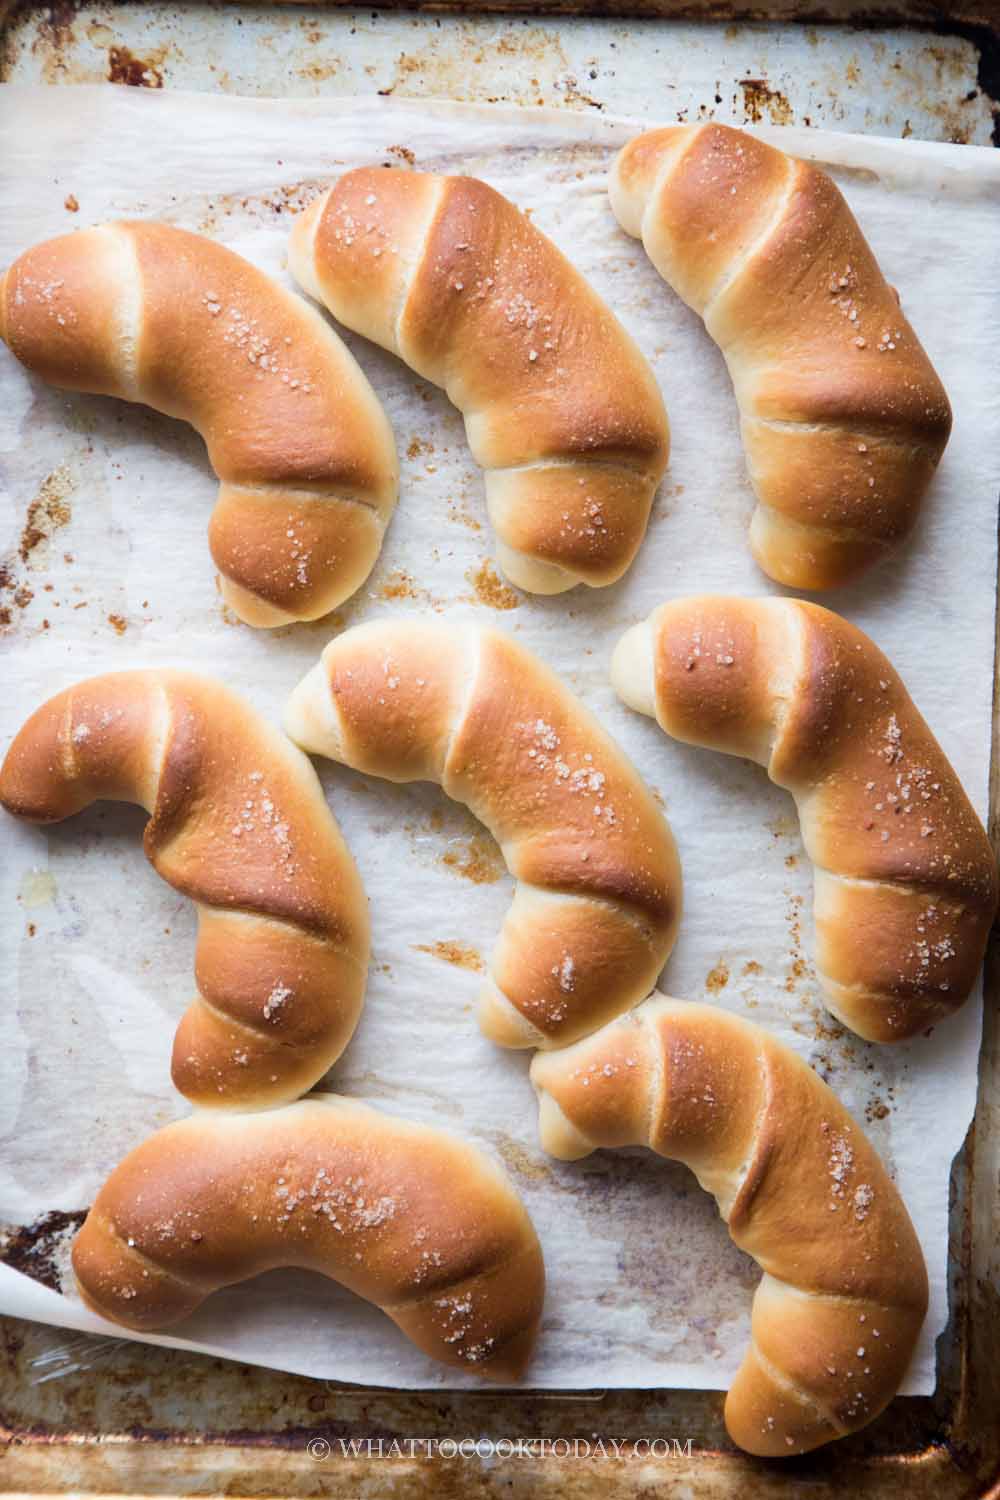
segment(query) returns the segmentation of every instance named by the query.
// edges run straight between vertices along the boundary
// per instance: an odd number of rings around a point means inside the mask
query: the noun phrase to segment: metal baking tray
[[[889,1496],[959,1500],[1000,1495],[1000,1007],[1000,946],[988,954],[986,1015],[977,1116],[951,1175],[951,1320],[939,1343],[939,1383],[935,1397],[898,1399],[871,1429],[813,1455],[780,1463],[750,1459],[731,1448],[722,1423],[722,1393],[675,1390],[519,1394],[368,1391],[125,1341],[95,1339],[13,1319],[0,1320],[0,1494],[380,1496],[590,1496],[776,1497]],[[1000,3],[996,0],[879,0],[868,6],[840,0],[729,4],[722,0],[489,0],[476,11],[446,0],[436,10],[284,4],[0,3],[0,80],[213,90],[264,96],[372,93],[602,110],[650,118],[758,120],[1000,146]],[[8,1243],[3,1258],[45,1281],[52,1247],[80,1218],[53,1212]],[[990,832],[997,842],[1000,795],[995,692]],[[685,67],[671,65],[683,47]]]

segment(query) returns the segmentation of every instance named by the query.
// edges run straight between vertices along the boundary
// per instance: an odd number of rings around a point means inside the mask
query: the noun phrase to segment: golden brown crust
[[[952,418],[946,393],[840,193],[827,174],[729,126],[710,124],[650,132],[627,145],[612,172],[612,205],[624,228],[641,239],[662,276],[702,317],[727,360],[739,404],[750,479],[760,504],[751,526],[751,544],[760,566],[780,582],[799,588],[827,588],[847,581],[906,537],[949,436]]]
[[[13,815],[44,823],[62,819],[103,798],[138,802],[152,813],[144,834],[144,850],[159,875],[197,904],[200,919],[195,971],[200,993],[181,1021],[174,1043],[173,1082],[198,1104],[243,1107],[293,1098],[317,1081],[346,1046],[361,1013],[368,956],[368,914],[360,879],[309,763],[240,698],[210,679],[172,671],[136,671],[91,678],[49,700],[19,731],[0,770],[0,803]]]
[[[268,625],[325,614],[357,588],[373,564],[396,499],[397,471],[391,431],[376,398],[348,351],[315,310],[236,254],[203,237],[162,224],[131,222],[87,230],[35,246],[12,265],[3,281],[4,338],[21,363],[53,384],[140,401],[189,422],[201,433],[222,486],[211,527],[212,549],[227,600],[249,622]]]
[[[318,294],[339,320],[397,354],[420,374],[442,386],[464,413],[472,454],[485,470],[490,514],[502,544],[502,562],[515,581],[547,593],[582,581],[596,586],[610,583],[625,571],[642,541],[655,488],[666,466],[669,443],[667,419],[652,373],[635,345],[602,301],[549,240],[506,199],[478,179],[361,168],[345,175],[293,228],[290,263],[301,284]]]
[[[83,1297],[95,1311],[130,1328],[170,1327],[193,1310],[213,1291],[282,1265],[320,1271],[382,1309],[420,1349],[450,1365],[497,1379],[517,1379],[528,1362],[540,1319],[545,1279],[541,1251],[531,1221],[508,1181],[485,1156],[446,1132],[387,1117],[351,1100],[323,1096],[257,1115],[198,1114],[162,1129],[126,1157],[102,1187],[73,1247],[73,1265]]]
[[[335,578],[338,602],[354,593],[363,583],[381,546],[385,521],[371,505],[340,495],[286,490],[272,484],[259,489],[223,484],[209,523],[209,540],[212,556],[226,582],[223,591],[230,607],[248,623],[265,627],[287,623],[292,609],[306,611],[295,618],[314,618],[329,611],[330,580]]]
[[[961,1006],[975,984],[997,903],[997,863],[986,833],[952,768],[886,657],[863,632],[830,611],[802,601],[704,597],[667,603],[619,644],[614,672],[620,685],[627,679],[629,659],[648,651],[651,675],[647,702],[635,702],[675,738],[757,759],[797,800],[806,849],[816,868],[817,967],[831,1010],[868,1040],[892,1041],[911,1037]]]
[[[635,769],[579,702],[533,655],[499,632],[413,621],[402,623],[379,622],[346,631],[326,648],[320,664],[295,691],[286,718],[287,731],[304,747],[367,772],[396,780],[433,779],[480,818],[497,838],[518,888],[490,966],[480,1021],[490,1036],[506,1045],[562,1045],[648,995],[674,941],[680,905],[680,871],[670,829]]]
[[[570,1048],[534,1058],[531,1075],[542,1104],[543,1144],[560,1155],[580,1156],[598,1147],[642,1144],[690,1166],[717,1200],[734,1242],[757,1260],[766,1273],[754,1298],[751,1347],[726,1400],[726,1423],[733,1440],[753,1454],[789,1457],[864,1426],[884,1408],[902,1381],[925,1315],[928,1293],[923,1257],[905,1206],[875,1151],[832,1092],[798,1056],[762,1029],[720,1010],[654,996],[638,1009]]]
[[[338,320],[400,356],[396,332],[413,271],[421,256],[425,234],[441,193],[443,179],[430,174],[367,169],[349,171],[294,221],[289,244],[289,266],[297,281],[319,301],[328,305]],[[351,308],[355,321],[344,315]]]

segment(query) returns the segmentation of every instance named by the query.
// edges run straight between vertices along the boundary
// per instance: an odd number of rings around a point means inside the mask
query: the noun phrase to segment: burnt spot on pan
[[[737,81],[742,95],[742,105],[745,121],[759,123],[766,120],[773,124],[791,124],[795,121],[793,109],[786,95],[779,90],[770,86],[765,79],[747,77]]]
[[[163,60],[162,55],[158,54],[155,61],[138,58],[125,46],[111,46],[108,51],[108,61],[107,80],[113,83],[134,87],[162,89],[164,85],[163,74],[155,64]]]
[[[52,1210],[42,1215],[31,1224],[0,1229],[0,1261],[57,1292],[62,1291],[64,1267],[69,1244],[86,1217],[87,1210],[69,1211]]]

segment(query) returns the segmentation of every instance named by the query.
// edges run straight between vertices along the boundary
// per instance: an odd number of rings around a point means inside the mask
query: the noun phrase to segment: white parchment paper
[[[906,1390],[928,1393],[935,1383],[934,1340],[945,1324],[948,1174],[973,1112],[980,999],[928,1037],[894,1049],[868,1046],[842,1031],[822,1008],[812,967],[811,880],[791,802],[756,767],[673,744],[615,700],[607,675],[616,638],[661,599],[699,591],[775,592],[750,560],[745,533],[751,507],[730,386],[716,348],[612,219],[605,189],[611,155],[639,125],[592,116],[365,100],[275,102],[110,89],[7,89],[0,93],[0,264],[40,238],[117,216],[153,216],[212,235],[282,276],[289,214],[345,168],[376,161],[481,175],[528,210],[608,299],[653,362],[672,417],[673,453],[640,557],[622,584],[545,600],[509,591],[495,576],[480,480],[449,402],[381,351],[349,338],[393,420],[402,459],[402,498],[372,579],[331,621],[266,633],[244,628],[220,607],[204,533],[216,486],[196,434],[143,408],[47,389],[0,350],[0,541],[5,555],[0,750],[36,704],[77,678],[112,669],[169,663],[217,673],[272,717],[332,631],[367,618],[429,612],[510,629],[567,677],[661,793],[679,843],[686,884],[685,920],[661,987],[677,996],[708,999],[770,1026],[820,1070],[864,1124],[894,1173],[919,1230],[931,1273],[932,1307]],[[325,764],[320,772],[371,896],[375,949],[365,1013],[355,1039],[325,1085],[405,1116],[451,1127],[507,1163],[545,1246],[550,1292],[531,1383],[549,1387],[727,1385],[746,1345],[756,1267],[732,1247],[712,1202],[683,1168],[636,1150],[561,1166],[539,1152],[526,1055],[503,1054],[478,1034],[472,1012],[478,976],[512,892],[494,845],[434,787],[392,787]],[[168,1082],[169,1040],[192,991],[193,912],[143,862],[138,810],[103,806],[43,833],[3,821],[0,896],[4,1045],[0,1055],[0,1217],[9,1227],[84,1208],[114,1163],[152,1130],[187,1110]],[[828,600],[867,631],[892,657],[982,812],[987,798],[1000,446],[1000,392],[996,377],[1000,154],[788,129],[780,143],[831,167],[951,392],[956,428],[912,546],[865,582]],[[426,1360],[376,1311],[315,1275],[275,1273],[215,1296],[167,1342],[318,1376],[393,1386],[459,1386],[469,1381]],[[0,1310],[70,1326],[111,1331],[74,1301],[0,1265]]]

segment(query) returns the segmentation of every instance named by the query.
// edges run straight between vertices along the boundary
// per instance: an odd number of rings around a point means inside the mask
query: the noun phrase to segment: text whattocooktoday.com
[[[308,1454],[317,1462],[340,1458],[394,1459],[418,1457],[508,1459],[548,1457],[586,1459],[684,1458],[693,1455],[693,1440],[673,1437],[641,1437],[637,1439],[591,1438],[497,1438],[475,1437],[453,1438],[334,1438],[314,1437],[307,1444]]]

